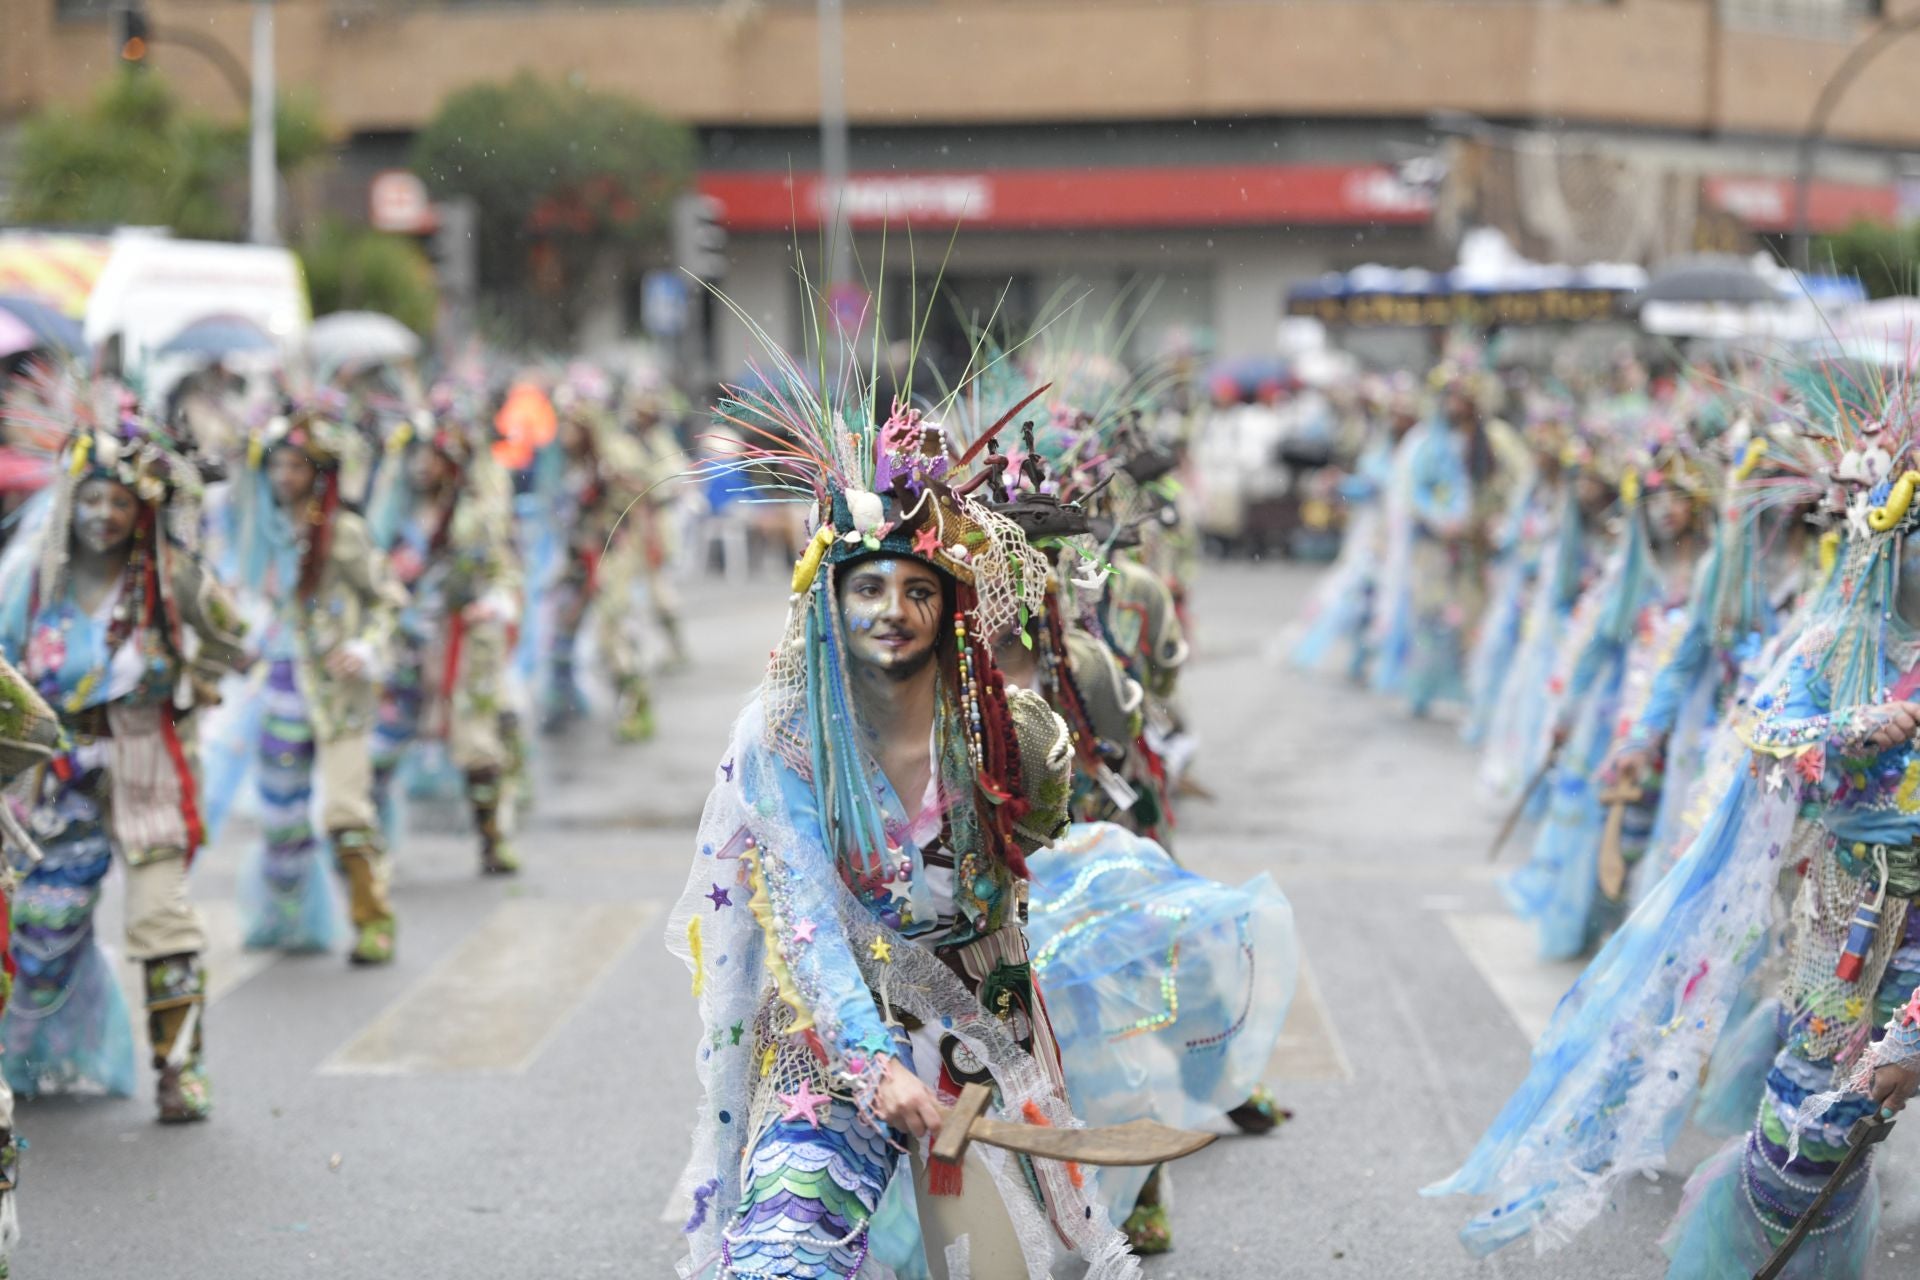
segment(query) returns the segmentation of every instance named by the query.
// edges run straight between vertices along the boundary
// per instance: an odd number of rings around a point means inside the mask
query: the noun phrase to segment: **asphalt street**
[[[520,840],[527,872],[513,882],[480,879],[469,840],[446,829],[413,834],[398,855],[399,961],[383,971],[350,971],[341,955],[275,959],[238,952],[232,895],[247,830],[238,823],[195,870],[195,889],[217,938],[207,1033],[218,1110],[208,1125],[166,1130],[153,1123],[149,1081],[138,1098],[23,1101],[17,1123],[30,1142],[19,1199],[25,1234],[13,1272],[24,1280],[203,1280],[671,1277],[683,1211],[669,1203],[693,1108],[695,1018],[685,970],[662,946],[664,914],[686,875],[697,819],[727,732],[780,628],[785,592],[770,576],[745,585],[701,584],[687,599],[692,668],[660,682],[656,740],[617,748],[605,722],[587,723],[541,748],[539,801]],[[1524,1244],[1483,1262],[1467,1256],[1453,1233],[1477,1205],[1420,1198],[1417,1188],[1452,1171],[1524,1073],[1530,1039],[1575,971],[1540,965],[1505,914],[1484,852],[1496,821],[1474,797],[1474,760],[1446,722],[1413,722],[1342,683],[1286,670],[1276,652],[1313,579],[1303,567],[1209,566],[1193,595],[1198,627],[1183,700],[1203,739],[1197,775],[1215,798],[1182,809],[1177,849],[1191,867],[1228,882],[1270,871],[1294,904],[1304,980],[1269,1079],[1296,1119],[1267,1138],[1230,1137],[1181,1165],[1174,1180],[1174,1252],[1146,1268],[1155,1280],[1240,1278],[1657,1277],[1664,1272],[1656,1238],[1678,1199],[1679,1176],[1634,1183],[1575,1245],[1536,1258]],[[1883,1156],[1886,1275],[1920,1272],[1920,1149],[1900,1133]],[[118,939],[117,895],[100,917],[104,937]],[[1678,1154],[1689,1163],[1710,1149],[1691,1137]]]

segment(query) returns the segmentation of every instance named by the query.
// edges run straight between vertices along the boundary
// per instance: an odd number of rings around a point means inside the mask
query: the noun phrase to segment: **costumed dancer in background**
[[[1528,793],[1530,781],[1544,777],[1554,750],[1552,724],[1561,700],[1552,689],[1566,633],[1576,608],[1591,587],[1617,536],[1610,525],[1620,478],[1608,451],[1583,432],[1570,437],[1560,464],[1565,478],[1550,552],[1533,586],[1516,651],[1500,688],[1484,739],[1479,781],[1484,796],[1501,807],[1524,805],[1524,816],[1536,821],[1545,812],[1545,788]]]
[[[1437,702],[1466,702],[1465,658],[1484,604],[1490,531],[1526,463],[1512,429],[1489,416],[1490,380],[1462,356],[1444,362],[1429,376],[1437,397],[1434,411],[1405,437],[1397,452],[1388,508],[1388,552],[1372,639],[1375,659],[1370,681],[1376,690],[1405,698],[1415,716],[1425,716]]]
[[[16,778],[49,760],[62,737],[57,717],[45,701],[10,662],[0,656],[0,786],[11,784]],[[20,864],[30,867],[45,857],[20,824],[9,804],[0,800],[0,841],[4,842],[7,861],[0,869],[0,975],[0,1016],[4,1016],[19,969],[11,945],[13,899],[17,896]],[[10,1256],[20,1237],[16,1198],[20,1154],[27,1144],[19,1138],[14,1122],[14,1097],[4,1072],[0,1072],[0,1280],[10,1276]]]
[[[640,574],[653,618],[666,639],[668,669],[681,668],[687,660],[681,629],[681,602],[673,582],[672,567],[680,549],[674,507],[678,490],[667,482],[687,472],[691,463],[677,429],[684,416],[684,402],[671,385],[655,375],[630,381],[623,396],[626,418],[641,455],[642,493],[626,517],[638,526]]]
[[[1362,682],[1373,657],[1370,642],[1381,569],[1387,554],[1386,502],[1397,445],[1418,422],[1417,400],[1410,384],[1381,384],[1368,387],[1361,401],[1370,425],[1352,472],[1341,479],[1338,488],[1347,515],[1339,557],[1324,575],[1305,614],[1306,628],[1289,652],[1289,661],[1303,670],[1317,669],[1344,644],[1347,655],[1345,674],[1356,683]]]
[[[1692,839],[1684,817],[1693,807],[1693,789],[1701,776],[1707,744],[1741,690],[1741,675],[1781,622],[1769,579],[1768,533],[1779,532],[1782,520],[1773,512],[1763,525],[1762,489],[1754,482],[1768,451],[1764,440],[1731,440],[1736,452],[1723,508],[1713,527],[1711,544],[1700,565],[1680,633],[1670,642],[1648,680],[1645,697],[1625,732],[1619,735],[1600,771],[1605,783],[1637,792],[1657,784],[1661,796],[1644,857],[1635,868],[1633,900],[1642,898]],[[1788,560],[1796,559],[1805,542],[1788,534],[1777,539]],[[1802,512],[1783,512],[1788,525],[1803,525]]]
[[[1776,1055],[1751,1131],[1696,1171],[1667,1240],[1672,1280],[1709,1280],[1758,1272],[1838,1166],[1855,1119],[1903,1106],[1920,1080],[1920,1011],[1911,999],[1920,976],[1920,868],[1913,853],[1920,824],[1904,801],[1920,707],[1907,699],[1920,679],[1920,597],[1904,564],[1915,513],[1911,403],[1903,387],[1882,410],[1807,424],[1798,438],[1827,451],[1827,465],[1813,469],[1828,514],[1845,517],[1851,540],[1835,590],[1730,729],[1749,755],[1685,854],[1589,965],[1537,1046],[1530,1075],[1460,1171],[1429,1193],[1493,1194],[1499,1203],[1462,1232],[1469,1249],[1481,1254],[1533,1232],[1550,1246],[1588,1225],[1627,1177],[1663,1167],[1708,1062],[1769,948],[1781,876],[1803,859],[1808,867],[1789,921],[1782,1003],[1785,1047]],[[1880,1204],[1869,1160],[1841,1184],[1784,1274],[1802,1280],[1863,1275],[1870,1259]]]
[[[24,878],[14,905],[13,953],[20,973],[0,1034],[8,1078],[16,1093],[132,1092],[132,1045],[123,998],[93,932],[95,907],[116,850],[126,864],[127,953],[142,965],[160,1121],[172,1123],[205,1119],[212,1105],[204,1057],[205,933],[187,892],[187,867],[202,841],[201,808],[192,766],[194,706],[211,701],[220,676],[247,665],[237,611],[192,549],[199,527],[200,472],[116,387],[97,387],[98,408],[76,384],[66,392],[67,421],[48,424],[67,438],[43,517],[16,537],[0,566],[0,647],[62,718],[68,743],[40,779],[30,820],[45,856]]]
[[[992,660],[991,639],[1044,607],[1046,565],[1015,526],[968,496],[942,432],[912,411],[896,411],[878,431],[871,380],[824,404],[797,366],[770,349],[779,374],[764,393],[738,392],[722,411],[818,509],[819,528],[795,572],[787,631],[715,777],[688,886],[669,923],[668,943],[690,966],[705,1028],[696,1065],[705,1093],[681,1190],[693,1206],[683,1275],[731,1277],[888,1275],[923,1261],[935,1275],[1047,1276],[1060,1239],[1070,1244],[1096,1279],[1137,1274],[1135,1262],[1072,1166],[971,1148],[964,1166],[928,1166],[920,1143],[940,1126],[937,1105],[969,1081],[991,1085],[999,1115],[1034,1125],[1069,1121],[1049,1019],[1033,988],[1023,929],[1026,858],[1065,825],[1070,745],[1065,728],[1036,693],[1009,691]],[[910,1181],[923,1245],[896,1259],[870,1255],[882,1194],[903,1198]],[[915,1177],[895,1176],[903,1144]]]
[[[1054,566],[1047,607],[996,647],[996,659],[1010,685],[1039,690],[1067,724],[1074,753],[1076,813],[1112,814],[1116,821],[1078,820],[1063,838],[1029,858],[1033,895],[1029,927],[1034,969],[1055,1019],[1071,1098],[1081,1119],[1107,1125],[1149,1118],[1177,1127],[1199,1127],[1228,1117],[1246,1133],[1268,1133],[1280,1118],[1261,1080],[1290,1003],[1298,961],[1289,905],[1265,874],[1236,889],[1183,870],[1162,845],[1128,830],[1130,789],[1114,769],[1140,739],[1141,690],[1102,642],[1076,623],[1059,599],[1076,585],[1059,571],[1070,560],[1091,578],[1106,571],[1085,545],[1086,513],[1056,495],[1085,487],[1074,477],[1025,489],[1018,473],[1008,476],[998,510],[1021,526]],[[1172,1247],[1162,1168],[1110,1169],[1101,1175],[1100,1194],[1137,1255],[1163,1254]]]
[[[1485,740],[1521,643],[1530,604],[1542,573],[1557,545],[1554,534],[1564,511],[1565,406],[1553,402],[1542,406],[1540,417],[1528,423],[1525,440],[1532,458],[1522,480],[1513,490],[1508,509],[1498,525],[1492,548],[1496,568],[1489,603],[1467,665],[1468,715],[1462,729],[1463,741],[1476,746]]]
[[[605,389],[575,379],[561,388],[559,440],[564,461],[556,522],[568,531],[560,579],[553,592],[554,617],[544,726],[549,733],[563,728],[585,706],[576,679],[576,640],[590,613],[599,656],[616,696],[617,734],[625,741],[642,741],[653,734],[651,698],[634,629],[634,594],[643,573],[648,519],[634,514],[650,484],[645,458],[635,440],[620,429],[604,404]]]
[[[1547,810],[1528,863],[1502,883],[1514,911],[1535,926],[1543,959],[1564,959],[1586,954],[1616,920],[1630,866],[1644,852],[1659,793],[1649,785],[1636,794],[1609,789],[1600,771],[1624,722],[1629,725],[1661,656],[1676,642],[1686,620],[1685,606],[1711,508],[1705,473],[1671,437],[1649,465],[1626,472],[1621,493],[1628,526],[1614,563],[1575,610],[1590,616],[1569,630],[1565,664],[1554,678],[1563,691],[1552,729],[1560,750],[1551,773]]]
[[[392,835],[392,786],[406,752],[421,736],[444,736],[452,764],[461,771],[479,842],[483,874],[514,874],[520,867],[510,839],[513,819],[507,775],[515,760],[504,722],[510,714],[507,692],[513,633],[520,613],[520,572],[511,541],[511,494],[487,450],[477,448],[471,415],[444,393],[423,433],[401,427],[389,441],[390,456],[379,472],[369,521],[376,545],[386,549],[395,578],[412,592],[392,645],[392,665],[380,701],[373,739],[374,793],[385,827]]]
[[[349,959],[363,965],[388,963],[394,954],[395,917],[389,896],[389,862],[374,797],[371,737],[394,630],[408,596],[377,549],[363,517],[343,504],[343,489],[364,466],[362,438],[333,416],[343,405],[315,402],[289,405],[257,434],[235,498],[242,583],[272,607],[263,647],[268,666],[257,762],[265,840],[261,852],[242,869],[240,892],[247,946],[295,951],[328,949],[337,934],[337,912],[313,823],[313,790],[319,785],[321,827],[347,885],[350,917],[356,933]]]

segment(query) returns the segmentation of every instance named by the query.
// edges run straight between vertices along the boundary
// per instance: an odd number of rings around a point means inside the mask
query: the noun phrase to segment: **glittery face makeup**
[[[317,472],[311,461],[294,448],[282,447],[274,451],[267,460],[267,478],[275,499],[281,507],[291,509],[312,494]]]
[[[841,573],[839,581],[839,603],[850,654],[856,662],[901,680],[920,671],[933,659],[945,596],[939,573],[919,561],[904,557],[882,556],[862,561]]]
[[[98,476],[82,483],[75,494],[73,528],[76,539],[83,548],[97,555],[118,550],[131,538],[140,504],[131,490],[115,481]]]

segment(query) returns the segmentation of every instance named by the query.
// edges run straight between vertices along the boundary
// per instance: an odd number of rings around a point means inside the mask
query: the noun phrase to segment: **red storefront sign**
[[[853,174],[839,203],[855,227],[915,225],[999,229],[1159,228],[1304,224],[1425,224],[1433,214],[1432,195],[1405,183],[1385,166],[1272,165],[1013,170]],[[699,176],[698,190],[724,205],[723,223],[731,233],[818,228],[826,198],[818,173],[709,172]]]
[[[1791,179],[1717,176],[1704,179],[1704,191],[1708,204],[1739,219],[1751,230],[1761,232],[1790,232],[1796,228],[1796,182]],[[1897,219],[1899,204],[1897,189],[1890,185],[1877,186],[1815,181],[1809,188],[1808,214],[1811,229],[1818,232],[1838,231],[1860,219],[1891,225]]]

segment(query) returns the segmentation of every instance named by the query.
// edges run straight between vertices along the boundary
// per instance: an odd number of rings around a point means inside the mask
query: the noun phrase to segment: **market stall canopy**
[[[85,316],[91,294],[112,253],[113,242],[108,236],[29,232],[0,233],[0,294],[29,297],[65,316],[78,320]]]
[[[272,353],[278,349],[274,339],[252,321],[240,316],[219,315],[197,320],[187,325],[161,346],[155,354],[162,357],[194,356],[212,359],[241,353]]]
[[[85,341],[81,325],[45,301],[28,295],[0,293],[0,312],[32,330],[38,340],[34,345],[58,354],[77,357],[85,351]]]
[[[1480,227],[1463,238],[1457,267],[1445,272],[1368,265],[1319,277],[1289,290],[1286,307],[1289,315],[1314,317],[1330,328],[1492,326],[1590,323],[1617,318],[1623,301],[1648,283],[1645,271],[1631,264],[1593,264],[1579,267],[1531,262],[1518,254],[1498,231]]]
[[[1745,258],[1724,254],[1693,254],[1673,258],[1658,266],[1644,288],[1631,301],[1636,309],[1651,303],[1730,304],[1780,303],[1782,296],[1775,284],[1762,276]]]
[[[307,348],[317,377],[324,380],[333,372],[350,363],[372,363],[395,362],[417,358],[423,349],[421,339],[397,319],[380,313],[367,311],[338,312],[315,319],[308,333]]]

